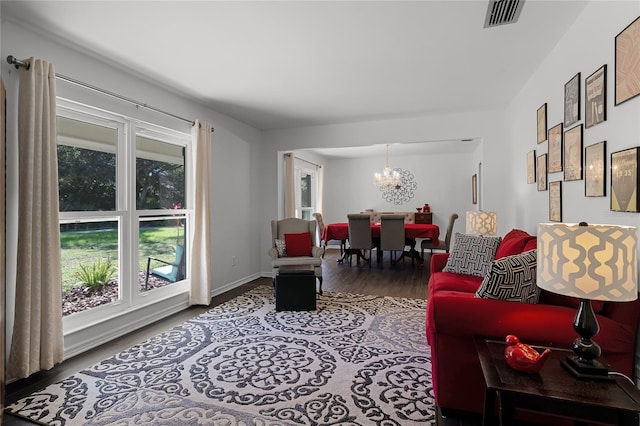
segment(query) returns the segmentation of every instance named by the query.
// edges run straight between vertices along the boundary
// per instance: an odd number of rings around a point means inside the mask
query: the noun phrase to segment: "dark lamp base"
[[[609,368],[596,360],[593,360],[588,363],[580,361],[577,356],[570,356],[561,362],[562,366],[572,373],[577,379],[582,380],[614,381],[616,380],[613,376],[609,376]]]

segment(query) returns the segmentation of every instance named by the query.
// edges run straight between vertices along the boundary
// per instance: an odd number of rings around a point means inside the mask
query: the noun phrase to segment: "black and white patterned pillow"
[[[536,284],[536,250],[531,250],[523,253],[506,257],[493,261],[489,272],[478,289],[475,295],[477,297],[490,299],[521,302],[534,304],[538,302],[539,294],[539,290]]]
[[[476,276],[484,277],[489,269],[492,261],[494,260],[497,249],[501,242],[502,238],[498,236],[485,236],[471,235],[456,233],[453,247],[443,271]]]
[[[287,256],[287,254],[285,240],[277,239],[275,239],[275,246],[277,250],[278,254],[279,257],[283,257]]]

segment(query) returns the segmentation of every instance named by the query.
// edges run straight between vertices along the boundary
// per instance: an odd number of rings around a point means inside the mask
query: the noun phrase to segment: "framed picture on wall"
[[[472,204],[477,204],[477,174],[474,174],[472,177]]]
[[[612,211],[629,212],[636,212],[640,211],[640,207],[637,194],[638,186],[638,167],[640,148],[636,147],[616,152],[611,154],[611,190],[610,203]]]
[[[615,37],[615,104],[616,106],[639,95],[640,93],[640,48],[640,17],[638,17]]]
[[[605,176],[606,162],[606,141],[602,141],[586,147],[585,150],[585,197],[602,197],[606,195]]]
[[[564,87],[564,126],[567,127],[577,122],[580,118],[580,81],[581,75],[579,72],[567,82]]]
[[[564,180],[569,181],[582,180],[583,176],[582,169],[583,130],[583,125],[579,124],[566,131],[564,134]]]
[[[562,222],[562,190],[561,181],[555,181],[549,183],[549,220],[555,222]]]
[[[548,144],[549,142],[548,151],[548,173],[562,172],[563,168],[563,160],[562,156],[563,150],[563,124],[560,123],[549,129],[548,136]]]
[[[607,66],[606,64],[585,79],[585,127],[588,128],[592,127],[606,120],[606,88]]]
[[[543,154],[537,157],[537,191],[547,191],[547,154]]]
[[[545,103],[537,109],[537,144],[541,143],[547,140],[547,104]]]
[[[535,154],[536,154],[535,150],[527,152],[526,159],[527,182],[527,183],[532,184],[536,182],[536,159]]]

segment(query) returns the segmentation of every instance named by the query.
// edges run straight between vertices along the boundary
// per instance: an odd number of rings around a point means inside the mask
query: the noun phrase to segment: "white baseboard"
[[[240,286],[250,282],[263,276],[262,273],[257,273],[233,282],[227,284],[223,286],[212,290],[211,297],[217,296],[226,292],[234,289]]]

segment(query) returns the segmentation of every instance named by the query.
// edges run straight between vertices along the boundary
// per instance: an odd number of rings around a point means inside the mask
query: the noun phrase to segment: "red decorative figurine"
[[[513,369],[528,373],[537,373],[542,367],[551,351],[551,350],[547,348],[540,354],[530,346],[520,342],[518,337],[514,335],[507,335],[505,339],[506,345],[504,353],[506,361]]]

